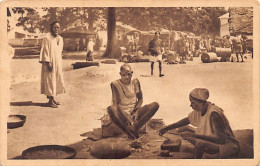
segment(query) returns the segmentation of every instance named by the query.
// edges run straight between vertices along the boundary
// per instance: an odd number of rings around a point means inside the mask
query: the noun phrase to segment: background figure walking
[[[65,92],[62,69],[62,58],[63,42],[63,38],[59,35],[58,34],[60,29],[60,25],[58,21],[54,21],[54,22],[50,24],[50,32],[45,38],[44,36],[39,61],[42,65],[41,78],[41,94],[45,94],[49,100],[48,105],[49,106],[53,108],[57,108],[60,103],[54,100],[54,96],[58,94],[65,93]]]
[[[86,56],[86,61],[93,61],[94,59],[93,55],[94,49],[94,42],[92,38],[90,38],[87,46],[87,56],[86,54],[87,58]]]
[[[160,32],[156,31],[155,34],[154,39],[153,39],[149,42],[149,46],[148,50],[151,56],[150,55],[151,67],[151,75],[153,75],[154,62],[158,62],[159,64],[159,77],[161,77],[165,75],[161,73],[162,69],[162,61],[161,44],[162,42],[160,38],[159,40]]]

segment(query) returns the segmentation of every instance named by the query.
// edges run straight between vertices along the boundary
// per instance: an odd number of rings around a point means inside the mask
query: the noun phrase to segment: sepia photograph
[[[39,0],[39,5],[30,5],[26,3],[15,4],[6,2],[1,5],[1,13],[6,14],[1,19],[5,47],[0,47],[5,50],[6,55],[1,58],[1,80],[6,82],[6,87],[2,87],[1,98],[1,109],[6,108],[1,114],[1,130],[1,146],[5,147],[1,154],[1,165],[4,161],[10,165],[27,165],[32,161],[44,165],[69,161],[71,165],[86,165],[89,161],[94,165],[144,165],[155,162],[159,165],[185,165],[192,165],[197,162],[212,161],[217,164],[227,165],[223,161],[247,161],[257,165],[259,149],[255,148],[259,141],[259,59],[259,27],[255,29],[260,7],[256,0],[244,5],[199,5],[194,3],[187,6],[165,5],[146,5],[143,0],[143,5],[101,5],[92,6],[85,2],[80,6],[66,2],[63,6],[59,0],[54,6]],[[4,67],[9,68],[5,73]],[[123,163],[111,164],[119,161]]]

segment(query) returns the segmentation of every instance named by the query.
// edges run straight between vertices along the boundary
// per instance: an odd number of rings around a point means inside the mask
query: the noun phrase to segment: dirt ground
[[[26,121],[23,127],[9,130],[8,137],[7,154],[8,160],[21,155],[22,151],[33,146],[53,144],[62,145],[70,145],[76,147],[80,151],[89,149],[90,140],[86,139],[80,135],[95,128],[100,128],[101,124],[100,119],[106,111],[106,107],[110,105],[111,101],[111,97],[110,82],[119,78],[119,69],[122,63],[118,62],[115,64],[102,64],[101,62],[99,67],[96,66],[73,70],[71,64],[83,60],[63,60],[63,68],[66,87],[66,93],[57,96],[57,100],[62,104],[57,108],[49,108],[44,106],[48,99],[43,95],[40,95],[40,65],[37,59],[13,59],[11,63],[12,75],[10,114],[21,114],[26,116]],[[253,70],[253,59],[246,59],[244,63],[219,62],[204,64],[200,61],[200,58],[194,58],[194,61],[188,61],[187,64],[177,64],[171,65],[163,64],[163,72],[165,76],[161,78],[158,75],[158,62],[154,67],[155,71],[154,76],[150,76],[150,63],[131,63],[134,73],[133,77],[137,77],[140,81],[144,97],[144,105],[156,101],[160,104],[160,108],[153,118],[162,119],[167,125],[187,116],[190,111],[188,94],[193,88],[200,87],[208,88],[210,92],[210,96],[209,100],[222,108],[230,123],[233,130],[242,129],[254,129],[253,114],[253,92],[252,88]],[[147,153],[147,155],[142,155],[143,158],[157,158],[158,154],[154,155]],[[80,152],[76,158],[88,158],[88,156],[80,156]],[[135,157],[141,155],[131,155],[130,158]]]

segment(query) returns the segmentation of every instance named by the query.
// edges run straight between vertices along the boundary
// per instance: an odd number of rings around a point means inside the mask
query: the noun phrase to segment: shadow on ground
[[[23,101],[19,102],[10,102],[10,105],[13,106],[35,106],[44,107],[48,107],[48,103],[37,103],[30,101]]]

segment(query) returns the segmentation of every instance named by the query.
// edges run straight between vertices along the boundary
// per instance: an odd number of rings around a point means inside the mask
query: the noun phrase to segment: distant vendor
[[[239,143],[235,138],[232,130],[227,119],[224,114],[222,109],[212,103],[207,101],[209,97],[209,90],[202,88],[196,88],[190,92],[189,98],[191,103],[191,107],[193,110],[187,117],[177,122],[164,127],[159,130],[159,135],[163,135],[169,130],[178,128],[177,130],[183,138],[191,143],[195,146],[194,153],[194,158],[226,158],[233,157],[238,154],[239,150]],[[198,128],[194,129],[186,125],[190,124]]]

